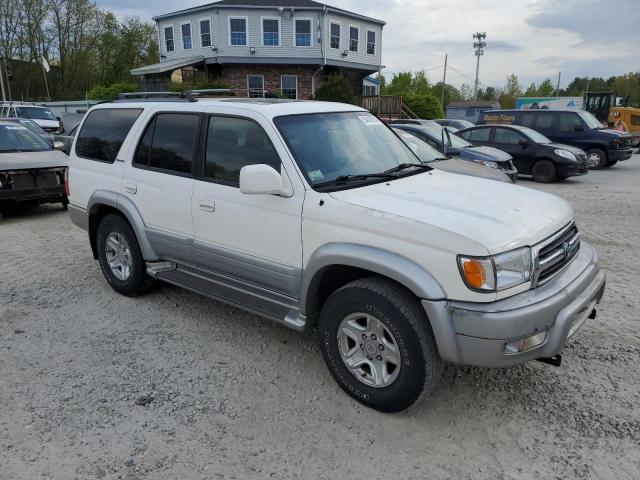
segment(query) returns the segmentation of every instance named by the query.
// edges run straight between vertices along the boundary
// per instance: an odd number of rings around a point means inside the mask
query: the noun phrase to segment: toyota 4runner
[[[317,327],[321,350],[331,374],[348,395],[375,409],[388,412],[404,410],[436,387],[445,362],[490,367],[505,367],[536,359],[557,361],[565,343],[594,313],[605,287],[605,276],[598,266],[596,251],[581,239],[570,206],[564,200],[535,190],[436,170],[422,163],[392,130],[362,108],[336,103],[246,99],[196,99],[190,96],[169,101],[119,101],[94,106],[82,122],[71,151],[68,183],[69,213],[74,223],[88,231],[91,247],[110,286],[118,292],[132,296],[149,291],[157,280],[177,285],[281,323],[300,332]]]

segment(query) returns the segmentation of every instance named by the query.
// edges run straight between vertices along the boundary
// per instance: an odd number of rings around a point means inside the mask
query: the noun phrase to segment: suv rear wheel
[[[104,217],[97,228],[96,241],[100,266],[105,277],[114,290],[124,295],[133,296],[148,292],[154,286],[154,280],[146,274],[146,269],[135,234],[127,222],[118,215],[111,214]]]
[[[605,152],[600,149],[594,148],[590,149],[586,152],[587,158],[587,165],[589,169],[599,170],[605,168],[607,164],[607,156]]]
[[[418,401],[421,396],[434,390],[440,379],[443,368],[426,315],[413,295],[402,287],[387,279],[369,278],[349,283],[333,293],[322,308],[319,323],[320,345],[325,361],[333,377],[345,392],[360,402],[374,409],[384,412],[396,412],[406,409]]]

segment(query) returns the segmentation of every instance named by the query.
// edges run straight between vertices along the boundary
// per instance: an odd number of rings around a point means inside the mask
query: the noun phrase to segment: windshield
[[[377,118],[367,112],[356,112],[324,113],[284,116],[275,119],[275,123],[312,186],[324,184],[344,176],[365,175],[384,172],[401,164],[418,163],[418,159],[406,145],[387,127]]]
[[[13,152],[19,152],[42,151],[51,150],[51,146],[45,140],[22,125],[0,125],[0,153]]]
[[[447,130],[449,131],[450,142],[445,132],[444,134],[444,139],[447,145],[447,148],[460,149],[472,147],[473,145],[460,137],[456,136],[447,126]],[[442,144],[443,127],[433,128],[427,127],[423,130],[439,144]]]
[[[32,121],[27,119],[20,119],[19,122],[33,132],[41,135],[46,133],[39,125]]]
[[[524,128],[518,129],[523,133],[531,140],[535,143],[547,144],[552,142],[550,139],[537,131],[526,127],[522,127]]]
[[[408,132],[398,129],[393,129],[403,141],[418,157],[423,163],[428,163],[440,159],[447,159],[443,154],[425,142]]]
[[[598,128],[602,128],[603,126],[601,122],[592,114],[589,112],[583,111],[578,112],[578,113],[583,120],[587,125],[589,128],[593,129]]]
[[[57,120],[53,113],[49,110],[45,108],[35,107],[16,107],[17,116],[30,119],[49,120],[55,121]]]
[[[469,128],[475,126],[473,123],[467,120],[456,120],[456,122],[458,122],[460,124],[461,128]]]

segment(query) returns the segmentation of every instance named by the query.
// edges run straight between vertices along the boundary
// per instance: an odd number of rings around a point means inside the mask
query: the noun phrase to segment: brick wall
[[[306,100],[311,98],[312,92],[312,76],[318,70],[318,66],[304,65],[275,65],[243,64],[233,65],[227,64],[222,66],[219,78],[232,88],[243,89],[247,89],[247,75],[264,75],[264,86],[265,90],[280,94],[281,88],[281,75],[296,75],[298,87],[298,99]],[[317,86],[320,86],[323,77],[322,72],[316,76],[317,82]]]

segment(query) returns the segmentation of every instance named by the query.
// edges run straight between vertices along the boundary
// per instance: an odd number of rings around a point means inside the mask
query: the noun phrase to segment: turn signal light
[[[485,284],[485,275],[484,268],[482,264],[479,260],[473,259],[467,259],[463,264],[463,269],[466,280],[469,286],[478,289],[482,288]]]

